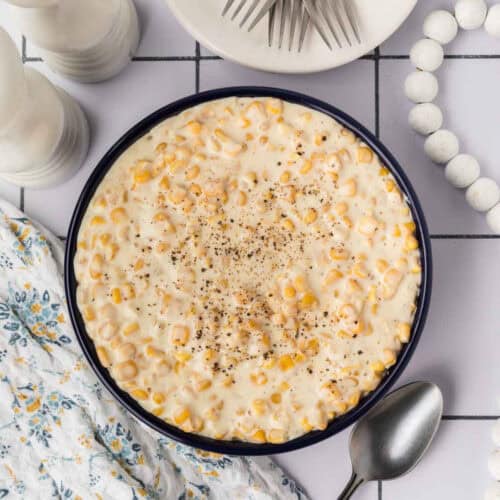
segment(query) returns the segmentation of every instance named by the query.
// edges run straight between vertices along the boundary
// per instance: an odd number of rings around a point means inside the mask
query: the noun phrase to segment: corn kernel
[[[318,300],[314,294],[310,292],[306,292],[303,296],[300,301],[300,307],[304,309],[312,307],[318,303]]]
[[[286,286],[283,291],[283,294],[285,298],[292,299],[296,296],[296,291],[294,287],[292,286]]]
[[[302,292],[304,292],[308,289],[306,280],[304,276],[298,275],[294,280],[294,285],[297,291]]]
[[[139,325],[136,321],[125,326],[123,330],[123,334],[126,336],[132,335],[133,334],[139,331]]]
[[[255,374],[251,374],[250,377],[251,381],[257,385],[264,385],[266,384],[268,380],[267,376],[264,372],[260,372]]]
[[[152,408],[151,412],[154,416],[159,417],[164,413],[165,408],[163,407],[157,407],[153,409]]]
[[[185,407],[181,409],[175,414],[174,419],[175,424],[180,425],[184,424],[191,416],[191,414],[190,410],[186,407]]]
[[[282,400],[282,398],[281,394],[277,393],[273,393],[270,398],[272,402],[272,403],[276,404],[280,404]]]
[[[189,338],[189,330],[186,326],[180,325],[174,325],[172,329],[172,343],[177,346],[184,346],[188,342]]]
[[[390,179],[386,181],[385,185],[387,192],[392,192],[396,189],[396,185],[394,181]]]
[[[344,261],[348,259],[349,255],[348,251],[343,248],[332,248],[329,254],[331,259],[335,261]]]
[[[122,297],[121,292],[119,288],[113,288],[111,292],[111,296],[114,303],[116,304],[120,304],[122,301]]]
[[[366,146],[362,146],[358,148],[357,153],[357,157],[358,163],[368,163],[372,162],[374,156],[372,150]]]
[[[283,220],[282,225],[283,227],[289,231],[293,231],[295,230],[295,226],[292,220],[288,218],[287,218]]]
[[[337,269],[333,269],[328,272],[328,273],[325,279],[324,284],[326,285],[330,285],[334,283],[343,277],[344,275],[342,272]]]
[[[401,342],[406,343],[409,341],[411,333],[411,325],[408,323],[399,323],[397,329],[397,336]]]
[[[357,192],[357,184],[355,179],[352,178],[348,180],[342,185],[340,190],[342,194],[346,196],[351,197],[355,196]]]
[[[266,438],[265,431],[261,429],[259,429],[253,433],[251,437],[253,441],[260,443],[264,443],[266,442]]]
[[[287,354],[286,354],[284,355],[283,355],[279,358],[278,363],[279,368],[283,371],[287,371],[294,367],[295,364],[291,356]]]
[[[303,219],[306,224],[310,224],[316,221],[317,219],[317,212],[315,209],[311,208],[308,208],[306,212]]]
[[[269,443],[276,444],[283,443],[285,440],[285,433],[283,430],[279,429],[271,429],[268,433],[267,435],[267,439]]]
[[[312,170],[313,166],[313,162],[310,160],[305,160],[300,170],[298,171],[302,174],[306,174],[310,172]]]
[[[90,306],[86,306],[83,311],[83,315],[86,321],[92,321],[96,319],[95,313],[92,307]]]
[[[91,219],[90,224],[92,226],[102,225],[105,224],[106,221],[104,217],[98,215],[96,216],[95,216]]]
[[[283,183],[287,183],[290,181],[291,175],[289,171],[284,171],[280,176],[280,182]]]
[[[261,416],[265,414],[267,409],[267,405],[265,401],[261,399],[255,399],[257,400],[253,400],[251,405],[253,413],[258,416]]]
[[[96,350],[98,358],[101,364],[106,368],[110,366],[111,362],[106,349],[103,347],[98,347]]]
[[[175,353],[175,357],[179,362],[184,363],[192,359],[192,355],[188,352],[184,351],[180,351]]]
[[[390,349],[384,349],[383,353],[384,355],[384,363],[386,368],[388,368],[392,366],[396,363],[396,355],[394,351]]]
[[[313,428],[307,417],[303,417],[300,422],[300,423],[302,427],[305,432],[309,432],[314,429]]]
[[[149,395],[147,391],[140,389],[136,389],[131,391],[131,394],[135,399],[140,400],[144,400],[148,399]]]
[[[211,381],[207,379],[202,379],[204,380],[200,380],[196,385],[196,389],[199,393],[200,392],[204,391],[211,387],[212,383]]]
[[[190,121],[186,126],[187,129],[194,135],[198,135],[201,133],[202,127],[201,123],[197,121]]]
[[[134,181],[138,184],[143,184],[149,182],[152,178],[152,173],[150,169],[146,167],[147,168],[139,168],[135,170],[134,175]]]
[[[245,192],[241,191],[239,191],[238,195],[237,202],[239,206],[243,206],[246,205],[247,201],[247,196]]]
[[[418,245],[418,240],[412,235],[410,235],[406,238],[405,243],[405,249],[408,251],[410,251],[418,249],[419,243]]]
[[[186,173],[186,179],[188,180],[192,180],[196,178],[199,175],[200,171],[200,167],[197,165],[193,165]]]
[[[170,182],[168,177],[167,176],[163,176],[160,182],[160,188],[164,190],[168,190],[170,187]]]
[[[378,272],[383,273],[388,269],[389,265],[386,260],[382,259],[378,259],[376,262],[376,267],[378,271]]]

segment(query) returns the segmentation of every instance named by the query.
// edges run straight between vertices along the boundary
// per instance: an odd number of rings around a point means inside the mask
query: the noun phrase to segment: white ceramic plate
[[[281,49],[267,47],[267,18],[261,21],[257,27],[250,33],[239,28],[237,22],[230,20],[230,16],[221,17],[221,12],[226,0],[165,0],[173,13],[190,34],[211,51],[225,58],[259,70],[282,73],[307,73],[327,70],[348,63],[371,51],[389,37],[404,22],[415,6],[418,0],[355,0],[360,19],[360,26],[363,44],[330,51],[315,31],[310,29],[301,53],[288,51],[287,45]],[[238,19],[242,16],[240,12]]]

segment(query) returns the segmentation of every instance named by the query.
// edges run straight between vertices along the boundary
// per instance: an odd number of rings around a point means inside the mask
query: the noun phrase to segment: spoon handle
[[[364,483],[364,479],[359,477],[353,470],[352,475],[348,483],[342,492],[339,496],[337,500],[347,500],[350,498],[360,485]]]

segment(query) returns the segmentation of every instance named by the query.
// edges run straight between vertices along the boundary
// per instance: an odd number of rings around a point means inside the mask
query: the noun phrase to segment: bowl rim
[[[268,455],[293,451],[315,444],[340,432],[355,422],[380,400],[401,375],[414,352],[422,333],[430,303],[432,283],[432,256],[430,238],[424,215],[418,198],[401,166],[390,152],[372,133],[350,116],[330,104],[297,92],[271,87],[241,86],[215,89],[181,98],[159,109],[140,121],[125,133],[103,156],[88,179],[76,204],[69,227],[65,253],[64,276],[66,297],[70,318],[83,353],[100,381],[120,404],[143,423],[163,435],[186,445],[217,453],[232,455]],[[230,97],[274,97],[324,113],[349,129],[370,146],[393,175],[406,198],[416,225],[416,235],[419,242],[421,255],[422,278],[410,340],[400,351],[395,365],[391,367],[376,389],[363,398],[357,406],[343,415],[330,421],[325,429],[310,432],[286,442],[278,444],[220,440],[185,432],[150,413],[128,394],[120,388],[98,359],[93,341],[87,333],[84,322],[77,305],[76,295],[77,283],[73,265],[79,229],[89,203],[105,175],[122,153],[159,123],[187,109],[203,103]]]

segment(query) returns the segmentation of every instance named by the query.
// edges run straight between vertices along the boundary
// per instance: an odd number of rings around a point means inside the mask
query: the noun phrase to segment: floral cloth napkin
[[[65,301],[62,276],[63,245],[47,231],[6,202],[0,201],[0,498],[27,499],[173,499],[306,499],[305,493],[268,458],[238,458],[213,454],[187,447],[163,437],[139,423],[124,410],[98,381],[82,354],[69,321]]]

